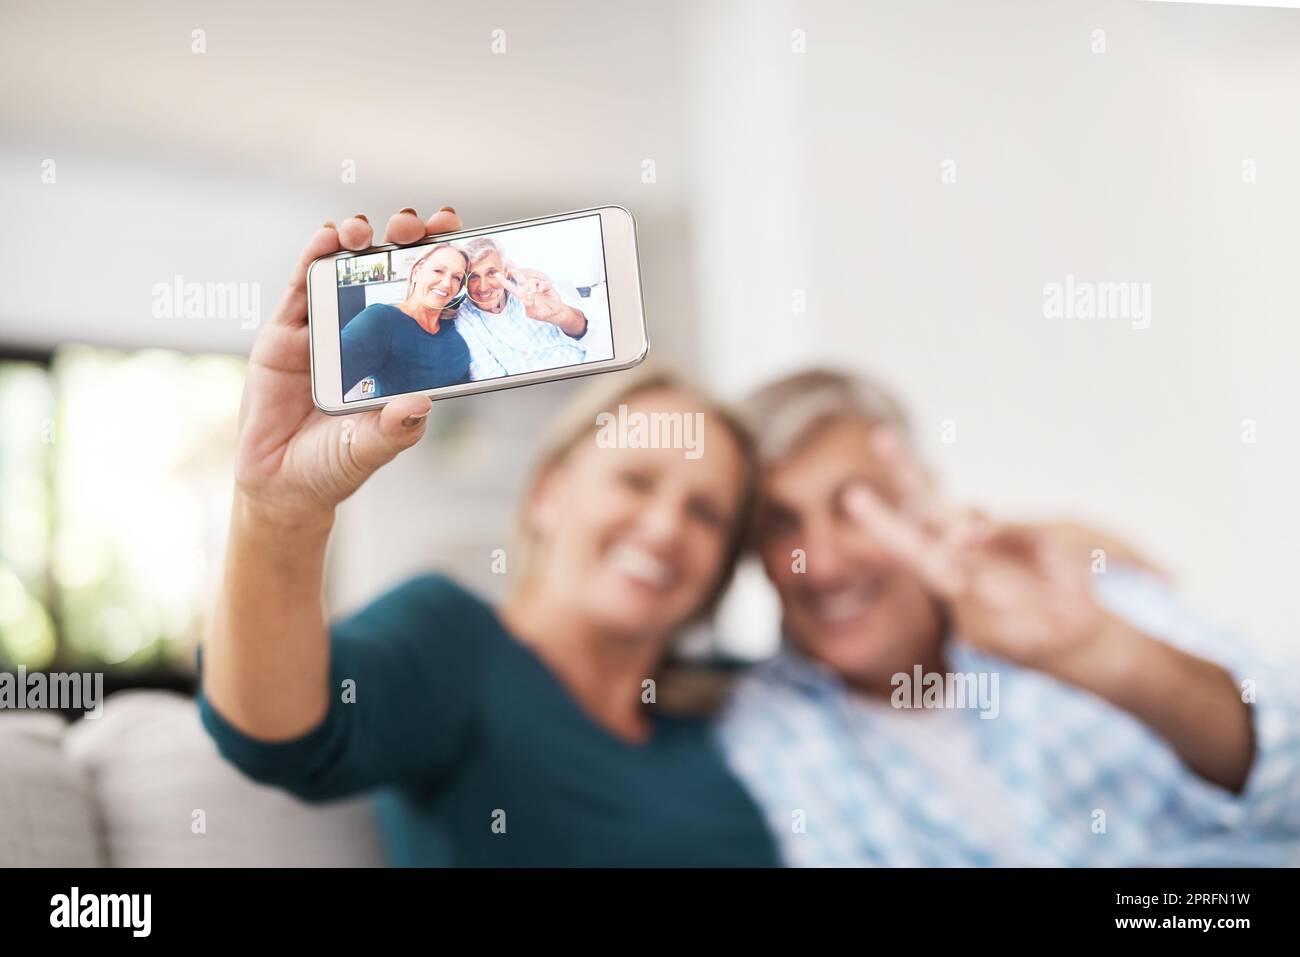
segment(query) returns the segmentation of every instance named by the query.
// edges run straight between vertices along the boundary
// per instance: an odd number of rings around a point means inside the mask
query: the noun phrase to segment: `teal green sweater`
[[[430,576],[413,579],[331,629],[331,708],[321,724],[299,739],[271,744],[248,737],[231,726],[201,694],[200,717],[224,755],[250,777],[285,789],[305,800],[319,802],[380,788],[377,807],[391,863],[398,865],[504,865],[762,866],[776,864],[775,848],[755,805],[727,770],[704,723],[656,716],[649,742],[636,746],[618,739],[587,716],[540,658],[508,634],[492,608],[444,577]],[[344,687],[355,688],[355,703],[345,703]]]

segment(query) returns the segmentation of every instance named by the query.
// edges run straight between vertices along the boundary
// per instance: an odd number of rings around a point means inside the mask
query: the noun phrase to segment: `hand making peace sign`
[[[973,511],[956,508],[936,495],[932,482],[895,431],[881,427],[872,434],[873,449],[890,475],[900,507],[894,508],[864,483],[854,483],[842,491],[843,508],[863,532],[921,578],[927,589],[950,609],[957,633],[973,646],[1031,667],[1042,667],[1055,657],[1080,648],[1101,632],[1107,616],[1094,597],[1089,566],[1043,531],[1029,526],[1001,524]]]
[[[563,301],[550,278],[539,270],[517,266],[508,262],[505,266],[507,288],[521,301],[529,318],[562,326],[568,326],[572,329],[580,313],[570,307]],[[578,328],[586,328],[584,318]]]

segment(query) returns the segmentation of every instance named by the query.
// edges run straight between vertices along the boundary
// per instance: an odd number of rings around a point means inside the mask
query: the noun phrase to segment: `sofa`
[[[366,798],[311,806],[280,791],[251,782],[224,761],[201,726],[193,699],[170,691],[126,691],[107,697],[100,718],[68,721],[49,712],[0,711],[0,866],[103,867],[382,866],[383,852],[371,805]]]

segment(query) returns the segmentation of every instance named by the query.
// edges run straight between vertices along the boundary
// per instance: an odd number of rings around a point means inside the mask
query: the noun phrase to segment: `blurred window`
[[[0,662],[36,669],[188,672],[220,570],[230,500],[236,417],[244,371],[243,359],[162,351],[123,352],[83,347],[60,349],[49,363],[0,360],[0,642]]]

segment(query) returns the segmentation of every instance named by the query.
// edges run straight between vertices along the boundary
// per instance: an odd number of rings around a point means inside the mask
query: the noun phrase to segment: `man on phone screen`
[[[578,364],[587,360],[587,352],[580,340],[588,332],[588,319],[582,311],[564,302],[548,275],[506,263],[500,247],[490,237],[480,237],[463,244],[469,264],[466,280],[468,296],[459,308],[455,326],[471,350],[470,377],[472,381]]]

